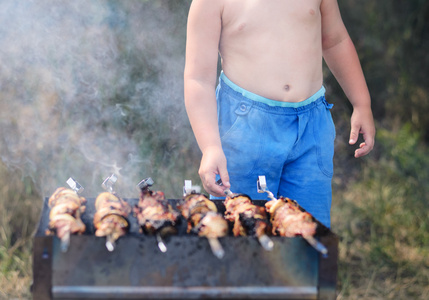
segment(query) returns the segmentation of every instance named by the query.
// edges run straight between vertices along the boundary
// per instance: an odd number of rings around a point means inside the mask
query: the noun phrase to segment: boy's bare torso
[[[319,90],[323,83],[322,63],[321,22],[320,5],[322,0],[224,0],[221,7],[222,29],[219,46],[222,62],[222,68],[228,78],[238,85],[247,90],[270,99],[289,102],[298,102],[304,100]]]

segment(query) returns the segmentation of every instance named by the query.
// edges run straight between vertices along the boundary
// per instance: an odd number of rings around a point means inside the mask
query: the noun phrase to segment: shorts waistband
[[[222,81],[234,91],[242,94],[242,96],[254,101],[260,102],[274,107],[283,107],[298,108],[309,104],[315,101],[321,97],[325,95],[325,90],[324,85],[314,94],[305,100],[298,102],[285,102],[273,100],[256,94],[246,90],[232,82],[224,73],[225,72],[221,71],[220,78]]]

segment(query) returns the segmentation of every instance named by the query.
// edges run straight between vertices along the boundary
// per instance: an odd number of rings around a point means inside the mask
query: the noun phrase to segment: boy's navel
[[[289,91],[290,89],[290,85],[286,84],[285,86],[284,84],[284,89],[285,91]]]

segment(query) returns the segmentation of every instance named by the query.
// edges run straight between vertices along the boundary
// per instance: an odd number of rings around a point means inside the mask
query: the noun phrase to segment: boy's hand
[[[212,195],[218,197],[224,197],[225,195],[224,190],[230,188],[229,177],[227,170],[227,161],[222,149],[217,147],[210,148],[206,148],[204,151],[199,170],[199,174],[203,184],[205,190]],[[223,185],[219,186],[216,182],[216,174],[220,175]]]
[[[356,149],[354,155],[356,158],[364,156],[368,154],[374,147],[375,129],[373,117],[371,109],[364,109],[354,108],[353,113],[351,117],[351,130],[349,144],[354,145],[357,141],[360,133],[363,136],[364,142],[360,144],[358,149]]]

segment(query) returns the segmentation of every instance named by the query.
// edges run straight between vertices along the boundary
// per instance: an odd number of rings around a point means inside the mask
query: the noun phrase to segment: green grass
[[[32,235],[39,217],[41,199],[34,189],[31,181],[27,178],[22,178],[18,172],[7,170],[5,166],[0,163],[0,272],[0,299],[27,299],[31,297],[30,290],[29,291],[32,279],[31,257]]]
[[[429,299],[429,246],[428,193],[427,180],[429,173],[429,159],[425,154],[428,148],[418,143],[419,137],[406,126],[396,133],[381,130],[378,135],[380,157],[376,160],[368,160],[360,178],[335,195],[335,202],[333,208],[333,228],[340,236],[339,299]]]

